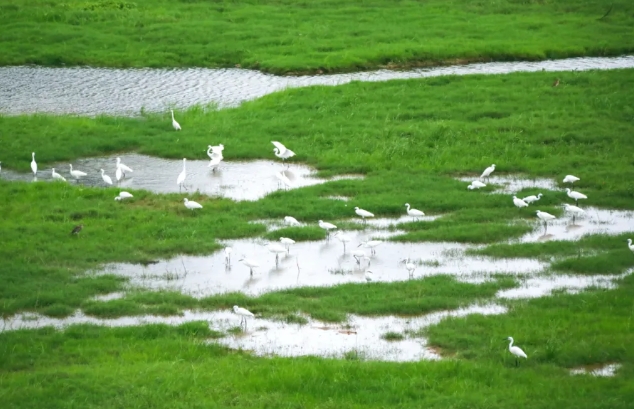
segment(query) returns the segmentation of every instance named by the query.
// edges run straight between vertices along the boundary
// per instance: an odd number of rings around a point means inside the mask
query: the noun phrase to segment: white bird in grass
[[[487,185],[481,182],[476,180],[477,181],[472,181],[472,182],[468,187],[468,189],[472,190],[477,189],[484,187],[488,186]]]
[[[407,208],[407,214],[410,216],[417,217],[424,216],[424,212],[421,211],[416,209],[410,209],[410,205],[411,204],[407,203],[405,205]]]
[[[36,153],[32,152],[32,160],[30,164],[32,172],[35,177],[37,173],[37,164],[35,160],[35,154]]]
[[[493,164],[492,165],[486,168],[483,172],[480,177],[480,179],[484,178],[488,178],[490,175],[490,174],[494,172],[496,166],[497,165]]]
[[[105,174],[103,169],[100,169],[102,178],[105,183],[111,185],[113,184],[112,180],[109,176]]]
[[[124,178],[126,176],[126,172],[132,173],[133,171],[131,168],[122,163],[120,157],[117,157],[116,160],[116,167],[121,170],[122,173]]]
[[[290,245],[295,244],[295,241],[289,238],[284,237],[280,237],[280,242],[287,247],[287,252],[291,253],[290,252]]]
[[[342,242],[344,249],[344,254],[346,251],[346,243],[350,242],[351,240],[351,238],[340,231],[337,231],[334,236],[341,242]]]
[[[133,197],[133,195],[128,192],[124,191],[121,191],[117,197],[115,197],[115,200],[118,201],[124,200],[124,199]]]
[[[291,216],[285,216],[284,218],[284,222],[289,225],[294,226],[299,226],[300,224],[298,221],[298,220]]]
[[[247,322],[247,318],[250,317],[255,317],[254,314],[247,310],[236,305],[234,305],[233,308],[233,312],[236,314],[241,316],[241,320],[240,325],[242,326],[243,321],[244,323],[244,328],[246,332]]]
[[[73,170],[73,168],[72,164],[69,164],[70,168],[70,174],[77,180],[78,180],[82,177],[87,176],[87,173],[77,170]]]
[[[576,191],[572,191],[568,188],[566,188],[567,196],[575,200],[576,203],[578,203],[578,200],[583,199],[587,199],[587,196],[581,193]]]
[[[188,198],[184,198],[184,204],[186,208],[191,210],[204,208],[203,207],[203,206],[198,203],[194,201],[190,201]]]
[[[364,246],[362,247],[366,248],[370,248],[371,252],[371,254],[375,254],[376,252],[375,247],[376,247],[383,243],[382,241],[378,240],[369,240],[371,241],[366,241],[361,243],[358,247]]]
[[[540,200],[543,195],[541,194],[543,193],[539,193],[536,197],[535,195],[528,196],[522,199],[525,203],[530,204],[539,200]]]
[[[289,158],[295,156],[294,152],[288,149],[282,144],[281,143],[276,141],[272,141],[271,143],[275,146],[274,150],[273,150],[276,156],[284,161]]]
[[[319,227],[326,230],[328,234],[328,236],[329,238],[330,230],[335,229],[337,229],[337,226],[333,224],[326,222],[321,221],[323,220],[319,220],[318,223]]]
[[[240,258],[242,259],[237,260],[246,266],[249,267],[250,271],[250,275],[253,275],[253,269],[258,267],[261,266],[257,263],[251,260],[244,258]]]
[[[231,259],[231,255],[233,251],[232,247],[225,247],[224,251],[226,264],[230,264]]]
[[[181,128],[180,124],[176,121],[174,117],[174,113],[173,110],[169,110],[171,111],[172,123],[173,128],[177,131],[181,130]]]
[[[509,344],[509,352],[516,357],[516,366],[520,365],[519,364],[519,357],[527,359],[527,355],[526,354],[522,349],[518,347],[513,345],[514,340],[513,337],[508,337],[507,340],[510,341]]]
[[[374,214],[370,212],[365,210],[358,207],[355,207],[355,213],[361,217],[365,223],[365,218],[369,218],[374,217]]]
[[[573,184],[575,182],[580,180],[581,179],[577,177],[572,175],[566,175],[564,179],[563,178],[563,183],[569,183]]]
[[[179,192],[184,185],[184,182],[186,178],[187,175],[186,170],[186,158],[183,158],[183,168],[180,174],[178,175],[177,180],[177,184],[179,187]]]
[[[628,244],[628,248],[633,252],[634,252],[634,245],[632,243],[632,239],[627,239]]]
[[[370,265],[371,261],[371,260],[363,250],[361,250],[357,249],[352,252],[352,255],[355,259],[357,264],[359,265],[361,264],[361,260],[364,259],[368,261],[368,265]]]
[[[556,219],[557,218],[553,215],[546,212],[543,212],[539,210],[537,210],[536,213],[537,217],[543,221],[544,223],[545,229],[547,229],[547,223],[548,221]]]
[[[518,198],[515,196],[513,196],[513,202],[515,206],[519,208],[526,207],[529,205],[524,201],[523,200]]]
[[[55,171],[55,168],[52,168],[52,177],[54,180],[58,180],[66,182],[66,179],[61,175]]]

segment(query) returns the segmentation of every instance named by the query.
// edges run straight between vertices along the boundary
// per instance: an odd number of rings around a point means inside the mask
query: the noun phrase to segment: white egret
[[[410,209],[410,205],[411,204],[407,203],[405,205],[407,208],[407,215],[415,217],[424,216],[424,212],[421,211],[416,209]]]
[[[186,178],[187,175],[186,170],[186,158],[183,158],[183,168],[180,174],[178,175],[177,180],[177,184],[179,187],[179,192],[184,185],[184,182]]]
[[[123,173],[120,166],[118,166],[116,167],[115,176],[116,180],[119,182],[123,176]]]
[[[66,182],[66,179],[61,175],[55,171],[55,168],[52,168],[52,177],[54,180],[58,180]]]
[[[543,195],[541,194],[543,193],[539,193],[536,197],[535,195],[528,196],[522,199],[525,203],[530,204],[539,200],[540,200]]]
[[[128,192],[124,191],[121,191],[117,197],[115,197],[115,200],[118,201],[124,200],[124,199],[133,197],[133,195]]]
[[[337,231],[334,236],[341,242],[342,242],[344,249],[344,254],[346,251],[346,243],[347,243],[351,241],[351,238],[340,231]]]
[[[519,208],[526,207],[529,205],[524,201],[523,200],[518,198],[515,196],[513,196],[513,202],[515,206]]]
[[[250,271],[250,274],[253,275],[253,269],[258,267],[260,266],[257,262],[244,258],[240,258],[242,259],[237,260],[246,266],[249,267]]]
[[[102,178],[105,183],[111,185],[113,184],[112,180],[109,176],[105,174],[103,169],[100,169]]]
[[[122,174],[123,172],[123,177],[126,177],[126,172],[132,173],[133,171],[131,168],[126,165],[122,163],[120,157],[117,157],[116,160],[116,167],[121,169]]]
[[[516,357],[516,366],[520,365],[519,364],[519,357],[527,359],[527,355],[526,354],[522,349],[518,347],[513,345],[514,340],[513,337],[508,337],[507,340],[510,341],[509,344],[509,352]]]
[[[212,169],[212,172],[215,172],[218,168],[223,158],[222,159],[222,155],[212,154],[213,158],[210,161],[207,167]]]
[[[627,239],[628,244],[628,248],[633,252],[634,252],[634,245],[632,243],[632,239]]]
[[[579,217],[586,214],[586,212],[582,209],[576,206],[570,205],[566,203],[566,204],[563,205],[565,210],[573,215],[573,222],[574,224],[575,217]]]
[[[357,249],[352,252],[352,255],[355,259],[357,264],[359,265],[361,264],[361,260],[364,259],[368,261],[368,265],[370,265],[371,261],[371,260],[363,250],[361,250]]]
[[[289,252],[290,254],[290,245],[295,244],[295,241],[292,239],[284,237],[280,237],[280,241],[282,244],[286,246],[288,254]]]
[[[576,203],[578,203],[578,200],[583,199],[587,199],[587,196],[581,193],[576,191],[572,191],[571,189],[567,188],[566,187],[567,196],[575,200]]]
[[[0,173],[1,171],[1,164],[2,162],[0,160]]]
[[[240,325],[242,326],[243,321],[244,323],[244,327],[246,332],[247,322],[247,318],[250,317],[255,317],[254,314],[247,310],[236,305],[234,305],[233,308],[233,312],[236,314],[241,316],[241,321]]]
[[[374,217],[374,214],[370,212],[365,210],[358,207],[355,207],[355,213],[361,217],[365,223],[365,218],[370,217]]]
[[[36,176],[37,172],[37,164],[35,160],[35,154],[36,153],[32,152],[32,160],[30,165],[34,176]]]
[[[480,177],[480,179],[484,178],[488,178],[494,171],[496,166],[497,165],[493,164],[492,165],[486,168],[483,172]]]
[[[564,179],[563,178],[563,183],[569,183],[573,184],[575,182],[580,180],[581,179],[577,177],[572,175],[566,175]]]
[[[405,266],[408,273],[411,278],[416,268],[416,266],[415,264],[411,262],[409,258],[408,259],[407,257]]]
[[[184,204],[186,208],[191,210],[204,208],[203,207],[203,206],[198,203],[194,201],[190,201],[188,198],[184,198]]]
[[[294,152],[288,149],[282,144],[281,143],[276,141],[272,141],[271,143],[275,146],[274,150],[273,150],[276,156],[284,161],[289,158],[295,156]]]
[[[358,247],[364,246],[362,247],[366,248],[370,248],[371,252],[371,254],[375,254],[376,252],[375,247],[376,247],[383,243],[383,241],[377,240],[372,240],[368,241],[365,241],[360,244],[359,245]]]
[[[282,183],[285,188],[288,187],[292,187],[292,183],[289,178],[285,175],[283,171],[281,171],[275,173],[276,178]]]
[[[211,158],[209,159],[214,159],[214,156],[220,156],[222,160],[223,157],[222,152],[224,149],[224,144],[220,144],[216,146],[208,145],[207,155]]]
[[[300,224],[298,221],[298,220],[291,216],[285,216],[284,218],[284,222],[289,225],[294,226],[299,226]]]
[[[468,187],[468,189],[472,190],[477,189],[484,187],[488,186],[487,185],[481,182],[476,180],[477,181],[472,181],[472,182]]]
[[[287,249],[285,247],[278,243],[268,243],[266,246],[269,252],[275,254],[276,266],[277,266],[279,259],[279,255],[285,253],[287,253]]]
[[[537,210],[536,213],[537,217],[543,221],[544,222],[545,230],[547,230],[547,223],[548,221],[556,219],[557,218],[553,215],[546,212],[543,212],[539,210]]]
[[[82,177],[87,176],[87,173],[77,170],[73,170],[73,168],[72,164],[69,164],[70,168],[70,174],[77,180],[78,180]]]
[[[373,281],[373,272],[371,270],[367,270],[365,273],[365,278],[367,282],[369,282]]]
[[[228,247],[225,247],[224,251],[226,264],[229,265],[231,260],[231,255],[233,251],[232,247]]]
[[[318,223],[319,227],[326,230],[328,235],[329,238],[330,230],[337,229],[337,226],[333,224],[326,222],[321,221],[323,220],[319,220]]]
[[[180,124],[176,121],[174,117],[174,113],[173,110],[169,110],[171,111],[172,123],[173,128],[177,131],[181,130],[181,128]]]

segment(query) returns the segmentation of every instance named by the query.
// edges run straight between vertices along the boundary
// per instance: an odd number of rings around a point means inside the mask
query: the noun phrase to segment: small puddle
[[[136,264],[116,263],[105,265],[97,274],[114,274],[130,278],[131,284],[149,289],[178,291],[197,297],[235,291],[253,295],[284,289],[308,286],[329,286],[346,283],[366,283],[365,273],[369,268],[373,273],[373,281],[388,282],[409,280],[410,276],[403,260],[409,257],[416,266],[412,278],[418,278],[436,275],[450,275],[465,281],[489,277],[493,274],[533,274],[542,270],[548,265],[540,261],[529,259],[493,259],[486,257],[464,255],[467,245],[456,243],[402,243],[385,241],[375,248],[376,254],[372,255],[369,248],[358,247],[363,241],[395,233],[369,230],[343,232],[351,239],[346,245],[345,254],[343,245],[334,235],[328,240],[313,242],[299,242],[290,246],[290,253],[281,254],[276,267],[275,255],[269,252],[261,240],[249,239],[226,241],[226,245],[233,248],[230,266],[226,265],[224,251],[219,251],[207,256],[180,256],[145,266]],[[238,261],[242,256],[259,264],[251,275],[248,267]],[[362,249],[369,260],[361,258],[359,264],[352,253]]]
[[[597,377],[611,377],[615,376],[617,371],[621,368],[622,365],[618,363],[613,363],[605,365],[597,366],[592,366],[576,368],[570,370],[570,375],[589,375]]]
[[[553,179],[543,178],[538,178],[528,179],[528,178],[515,175],[501,176],[491,176],[482,180],[476,175],[468,177],[460,177],[456,179],[465,182],[465,190],[469,184],[475,180],[479,180],[487,185],[495,185],[498,187],[490,193],[499,194],[514,194],[524,189],[533,188],[538,189],[551,190],[555,191],[560,190],[556,183]],[[478,191],[476,188],[474,192]]]
[[[186,160],[187,176],[183,193],[199,192],[206,195],[224,197],[236,200],[257,200],[275,191],[319,184],[335,180],[363,178],[358,175],[343,175],[327,179],[316,178],[316,169],[300,164],[285,164],[270,160],[242,161],[222,161],[219,170],[213,172],[207,167],[209,160]],[[116,156],[79,159],[71,162],[58,163],[48,168],[38,170],[37,181],[52,181],[51,168],[55,168],[69,183],[107,187],[101,176],[100,169],[104,169],[105,173],[114,181],[113,185],[122,189],[143,189],[158,193],[179,193],[179,187],[175,181],[182,170],[183,160],[171,160],[131,153],[118,155],[123,163],[134,170],[118,183],[115,178]],[[9,180],[33,181],[32,173],[20,173],[3,168],[0,177]],[[69,175],[69,163],[73,164],[74,169],[85,171],[88,175],[77,182]],[[275,174],[281,171],[293,182],[290,187],[281,186]],[[200,157],[206,157],[202,149]]]
[[[309,319],[306,325],[292,324],[258,318],[248,319],[247,331],[208,342],[218,343],[234,349],[249,350],[260,356],[303,356],[312,355],[333,358],[349,357],[351,353],[356,357],[369,360],[400,361],[437,360],[441,358],[433,348],[428,348],[426,338],[410,338],[409,334],[438,323],[448,317],[461,317],[471,314],[493,315],[506,313],[506,308],[498,305],[477,305],[457,310],[437,312],[418,317],[399,317],[391,316],[373,317],[349,316],[345,324],[332,324]],[[64,329],[72,325],[83,324],[91,324],[112,327],[135,326],[151,324],[179,325],[187,322],[198,321],[207,321],[211,329],[225,332],[240,326],[240,317],[228,311],[199,312],[186,310],[179,316],[144,316],[103,319],[87,316],[79,311],[67,318],[52,318],[30,313],[21,313],[4,320],[0,332],[48,327]],[[401,340],[388,341],[381,337],[390,332],[403,335]]]

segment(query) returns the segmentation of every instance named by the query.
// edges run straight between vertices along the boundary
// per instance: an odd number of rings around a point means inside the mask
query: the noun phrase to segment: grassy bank
[[[532,60],[592,55],[617,55],[634,51],[634,41],[631,35],[634,6],[629,0],[588,0],[475,2],[468,0],[391,1],[373,0],[360,2],[324,0],[312,1],[274,0],[260,1],[213,1],[107,0],[51,2],[40,0],[21,2],[0,0],[0,25],[4,28],[0,46],[0,65],[33,64],[54,66],[83,65],[114,67],[226,67],[240,66],[278,73],[348,71],[381,67],[402,67],[490,60]]]

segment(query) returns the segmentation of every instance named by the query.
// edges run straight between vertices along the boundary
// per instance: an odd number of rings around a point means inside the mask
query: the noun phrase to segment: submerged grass
[[[229,67],[238,66],[278,73],[348,71],[378,67],[401,67],[475,61],[506,60],[532,60],[592,55],[616,55],[634,51],[634,41],[631,35],[634,7],[629,0],[492,1],[478,2],[467,0],[390,1],[386,0],[346,1],[324,0],[302,1],[290,0],[240,1],[92,0],[69,0],[62,2],[39,0],[20,2],[1,0],[0,5],[0,22],[5,34],[0,41],[0,65],[31,64],[56,66],[81,65],[116,67]]]

